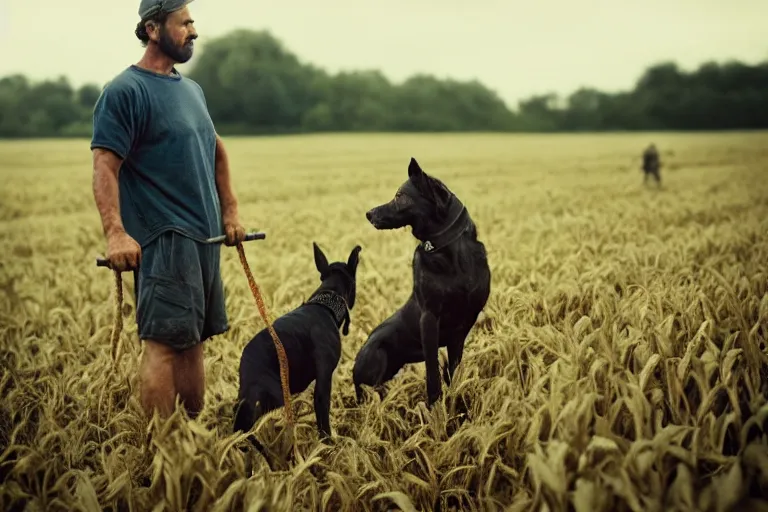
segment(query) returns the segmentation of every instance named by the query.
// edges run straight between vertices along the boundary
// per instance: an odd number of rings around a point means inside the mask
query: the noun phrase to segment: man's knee
[[[202,344],[198,344],[188,350],[180,351],[165,343],[152,340],[144,340],[145,348],[140,371],[142,404],[147,414],[151,415],[156,407],[162,416],[167,417],[173,412],[177,395],[191,418],[197,417],[204,405],[205,377]]]
[[[153,340],[144,340],[144,350],[142,358],[142,374],[145,374],[147,378],[151,380],[161,379],[173,375],[174,361],[176,354],[173,348],[164,343]]]
[[[205,384],[204,358],[203,345],[200,343],[184,351],[177,352],[175,361],[174,372],[174,383],[182,402],[190,417],[196,417],[204,406]]]
[[[157,409],[161,416],[166,417],[172,413],[176,394],[174,379],[174,350],[164,344],[150,340],[145,340],[143,354],[140,369],[140,388],[142,405],[148,415],[153,414],[153,409]]]

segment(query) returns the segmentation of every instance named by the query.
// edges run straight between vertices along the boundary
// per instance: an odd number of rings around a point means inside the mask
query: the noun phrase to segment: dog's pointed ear
[[[412,157],[409,164],[408,171],[409,179],[422,194],[426,195],[430,193],[429,181],[429,177],[422,169],[414,157]]]
[[[421,193],[431,198],[434,203],[440,208],[444,208],[450,201],[451,194],[443,184],[431,176],[424,172],[416,160],[412,157],[409,167],[409,178]]]
[[[317,270],[320,272],[321,276],[325,274],[329,267],[328,260],[323,252],[315,242],[313,242],[314,254],[314,258]]]
[[[419,165],[415,158],[411,157],[408,168],[408,174],[409,178],[415,178],[419,177],[423,175],[423,171]]]
[[[348,259],[347,266],[353,276],[355,276],[359,260],[359,254],[361,250],[361,246],[357,245],[352,251]]]

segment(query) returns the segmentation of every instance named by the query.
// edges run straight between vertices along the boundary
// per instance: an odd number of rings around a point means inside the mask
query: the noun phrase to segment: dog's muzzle
[[[401,227],[402,224],[397,221],[396,214],[391,205],[387,204],[386,205],[378,206],[370,210],[366,213],[366,217],[371,224],[378,230],[386,230]]]
[[[366,218],[375,228],[380,229],[382,225],[382,217],[378,211],[378,207],[370,210],[366,213]]]

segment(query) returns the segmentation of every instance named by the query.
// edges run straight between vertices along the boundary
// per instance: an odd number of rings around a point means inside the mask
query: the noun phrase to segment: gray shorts
[[[136,274],[137,318],[139,339],[156,341],[179,351],[188,349],[215,335],[226,332],[229,327],[226,313],[224,291],[220,273],[220,256],[221,246],[217,244],[203,244],[173,231],[165,231],[142,250],[141,264]]]

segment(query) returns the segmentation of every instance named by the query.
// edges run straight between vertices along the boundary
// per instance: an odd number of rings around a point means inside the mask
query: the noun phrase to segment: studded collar
[[[310,297],[305,304],[316,304],[324,307],[332,313],[337,327],[343,327],[343,334],[347,335],[349,331],[350,318],[349,311],[346,301],[340,294],[330,290],[323,290]]]

